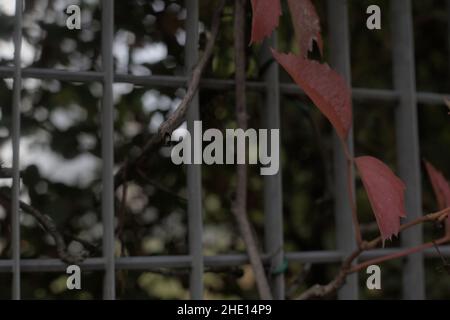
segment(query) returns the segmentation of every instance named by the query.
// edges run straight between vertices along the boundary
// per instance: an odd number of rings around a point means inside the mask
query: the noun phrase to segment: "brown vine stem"
[[[170,189],[155,181],[147,177],[147,175],[139,168],[136,169],[137,173],[139,177],[140,178],[146,183],[153,186],[154,187],[159,191],[160,191],[169,195],[175,199],[181,204],[185,207],[187,203],[187,199],[185,197],[181,196],[176,192],[174,190],[170,190]]]
[[[152,136],[142,148],[138,156],[131,158],[125,163],[120,168],[114,177],[114,184],[115,190],[124,183],[125,176],[129,179],[133,179],[137,169],[141,163],[145,162],[151,154],[157,150],[164,142],[166,137],[172,133],[184,120],[191,101],[197,91],[203,72],[209,61],[212,55],[217,36],[219,31],[221,16],[226,0],[221,0],[213,16],[210,36],[208,40],[203,54],[199,60],[192,73],[188,83],[188,88],[186,94],[178,107],[160,126],[156,134]],[[129,174],[124,175],[124,171]]]
[[[254,272],[256,283],[260,297],[264,300],[271,300],[272,296],[260,254],[258,248],[257,239],[253,235],[250,223],[247,214],[247,168],[246,164],[237,164],[237,176],[236,197],[232,207],[232,211],[236,219],[240,232],[245,244],[247,253]],[[235,0],[234,25],[235,76],[236,114],[238,127],[245,131],[247,128],[246,91],[245,81],[246,82],[245,21],[245,8],[246,0]]]
[[[391,254],[378,258],[372,259],[352,267],[353,261],[359,257],[362,252],[375,248],[382,242],[382,238],[379,236],[369,242],[365,241],[349,256],[344,260],[338,273],[332,281],[325,285],[316,284],[305,291],[296,299],[301,300],[306,300],[316,298],[321,298],[329,295],[335,292],[343,285],[348,274],[359,271],[372,264],[379,263],[405,256],[425,249],[433,246],[433,242],[429,242],[421,245],[403,250],[397,253]],[[400,226],[399,233],[410,228],[423,223],[430,222],[442,221],[450,215],[450,208],[448,208],[443,210],[425,215]],[[450,241],[450,236],[447,235],[434,242],[439,245]]]
[[[60,259],[64,262],[68,264],[78,264],[86,258],[86,254],[74,255],[70,254],[67,250],[67,247],[63,235],[59,231],[55,223],[49,216],[42,213],[38,210],[22,201],[19,201],[19,207],[22,211],[27,213],[34,217],[49,235],[54,239],[57,253]],[[4,202],[10,203],[11,199],[10,195],[3,191],[0,191],[0,199]],[[88,246],[85,245],[84,242],[78,241],[83,244],[86,249],[90,249],[94,245]],[[71,237],[76,241],[77,238]]]
[[[423,250],[434,246],[434,244],[439,245],[443,244],[449,241],[450,237],[446,236],[436,240],[425,243],[418,246],[406,249],[396,253],[391,254],[381,257],[372,259],[359,264],[352,267],[347,273],[352,273],[357,272],[368,267],[369,266],[374,264],[378,264],[386,261],[395,259],[403,257]]]

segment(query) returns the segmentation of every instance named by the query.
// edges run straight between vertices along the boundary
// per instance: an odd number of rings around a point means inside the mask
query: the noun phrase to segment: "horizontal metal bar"
[[[445,104],[445,99],[449,99],[450,98],[450,94],[443,94],[427,92],[417,92],[416,95],[416,99],[418,103],[429,104]]]
[[[32,68],[23,68],[22,71],[23,78],[29,78],[47,80],[59,80],[64,81],[83,82],[87,82],[96,81],[101,82],[103,79],[103,73],[99,72],[87,71],[74,71],[58,69]],[[12,78],[12,73],[13,67],[4,67],[0,67],[0,78]]]
[[[60,272],[65,270],[66,266],[61,260],[57,259],[21,259],[21,272]],[[104,270],[105,263],[105,259],[101,258],[89,258],[79,265],[83,270],[87,271],[94,270]],[[8,272],[11,266],[11,260],[0,260],[0,272]]]
[[[56,80],[74,82],[101,82],[104,76],[102,72],[88,71],[74,71],[58,69],[32,68],[24,68],[22,71],[22,78],[29,78],[47,80]],[[144,86],[165,87],[171,87],[176,88],[185,86],[188,80],[186,76],[167,76],[161,75],[139,76],[127,74],[114,74],[114,83],[127,83]],[[396,91],[387,89],[352,88],[352,92],[354,100],[390,101],[394,102],[398,101],[399,95]],[[450,93],[417,92],[417,99],[419,103],[444,105],[445,98],[450,98]],[[217,90],[222,90],[233,89],[234,85],[234,80],[228,79],[216,79],[206,78],[201,81],[201,87],[206,89]],[[303,94],[300,88],[294,83],[280,83],[280,90],[282,94]],[[255,91],[265,91],[267,86],[266,82],[251,81],[246,82],[248,89]],[[13,78],[14,71],[13,67],[2,66],[0,69],[0,78],[6,79]]]
[[[116,258],[116,270],[143,270],[155,268],[185,268],[191,266],[191,257],[188,255],[179,255],[175,256],[148,256],[122,257]],[[291,263],[311,263],[316,264],[337,263],[341,261],[343,257],[338,251],[305,251],[303,252],[292,252],[286,253],[286,259]],[[66,265],[58,259],[21,259],[21,272],[60,272],[65,270]],[[242,254],[224,254],[226,255],[205,256],[204,259],[205,266],[211,267],[238,266],[248,263],[248,259],[246,255]],[[359,261],[364,261],[382,256],[388,254],[399,252],[402,248],[390,248],[386,249],[376,249],[364,252],[360,257]],[[79,264],[83,271],[104,270],[105,262],[104,258],[90,258]],[[11,272],[12,259],[4,259],[0,261],[0,273],[6,273]],[[429,248],[423,251],[426,258],[439,258],[438,254],[434,248]],[[441,246],[440,250],[443,256],[450,257],[450,246]],[[270,258],[266,255],[262,259],[266,261]]]

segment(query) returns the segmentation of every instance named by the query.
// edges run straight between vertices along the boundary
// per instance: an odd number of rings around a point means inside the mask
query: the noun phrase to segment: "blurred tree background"
[[[24,84],[22,114],[21,165],[23,171],[22,199],[53,218],[60,229],[101,247],[102,231],[100,209],[101,166],[100,109],[102,86],[98,83],[72,83],[53,80],[25,79]],[[331,180],[331,127],[304,96],[284,95],[281,106],[281,158],[283,178],[285,251],[332,250],[336,248]],[[141,178],[128,184],[128,195],[125,213],[120,219],[122,227],[117,242],[117,254],[128,256],[172,255],[187,254],[186,180],[185,168],[171,164],[168,148],[163,148],[147,165]],[[23,65],[29,67],[91,71],[100,70],[101,10],[98,0],[25,0]],[[186,12],[182,0],[115,0],[114,68],[117,73],[139,75],[184,75],[185,24]],[[391,42],[389,19],[389,0],[350,0],[352,85],[361,88],[392,88]],[[143,144],[181,100],[186,88],[148,87],[119,83],[114,85],[115,121],[115,159],[117,167]],[[417,90],[442,93],[449,92],[449,40],[446,1],[414,0],[414,19]],[[245,251],[230,209],[235,180],[235,167],[227,166],[202,166],[204,209],[204,255],[235,253]],[[357,155],[372,154],[396,168],[395,148],[394,103],[369,101],[354,101],[355,119],[355,147]],[[141,271],[117,271],[117,296],[121,299],[182,299],[188,297],[188,274]],[[66,290],[66,275],[62,273],[22,273],[23,299],[101,299],[102,272],[83,271],[82,291]],[[445,106],[418,104],[422,156],[432,162],[450,179],[450,126]],[[211,299],[232,298],[255,299],[257,295],[250,266],[246,265],[239,269],[205,274],[205,297]],[[200,95],[201,116],[204,128],[235,128],[234,89],[221,91],[202,88]],[[204,76],[210,78],[233,79],[233,2],[227,2],[213,56]],[[289,298],[313,284],[326,282],[333,277],[338,265],[291,263],[286,271],[287,293]],[[52,241],[29,214],[22,215],[22,258],[57,257]],[[8,166],[11,162],[11,121],[12,79],[0,80],[0,159]],[[365,288],[365,273],[361,272],[361,298],[401,299],[401,259],[384,264],[382,275],[383,290],[371,292]],[[263,236],[263,181],[257,166],[250,166],[248,212],[258,237]],[[13,65],[12,31],[14,0],[2,0],[0,6],[0,66]],[[426,264],[427,298],[450,298],[450,276],[437,270],[440,261],[427,259]],[[378,231],[373,228],[374,219],[363,189],[357,188],[359,212],[367,238],[376,236]],[[296,47],[287,6],[279,26],[279,48],[286,50]],[[0,208],[0,260],[10,257],[9,221],[7,208]],[[248,91],[249,127],[260,128],[262,98],[260,93]],[[200,1],[201,49],[203,49],[216,1]],[[377,3],[382,9],[382,30],[370,31],[365,27],[366,7]],[[82,12],[82,29],[70,31],[65,27],[66,9],[69,4],[80,4]],[[261,80],[262,71],[257,64],[261,46],[248,46],[248,80]],[[423,174],[424,212],[436,210],[436,204],[427,178]],[[327,60],[327,22],[325,0],[315,0],[320,16]],[[10,299],[11,274],[0,272],[0,298]],[[441,230],[427,226],[425,239],[430,239]],[[251,12],[249,1],[246,32],[248,40],[251,24]],[[79,250],[79,243],[70,242],[70,250]],[[10,180],[0,180],[3,189],[10,186]],[[291,82],[286,73],[281,72],[281,81]]]

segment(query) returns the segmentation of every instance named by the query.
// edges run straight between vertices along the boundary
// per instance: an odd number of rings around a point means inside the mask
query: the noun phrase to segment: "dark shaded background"
[[[23,199],[52,217],[62,229],[101,247],[100,194],[101,149],[99,111],[102,93],[101,85],[96,83],[81,84],[56,81],[24,80],[22,134]],[[335,250],[334,214],[330,184],[331,127],[306,98],[294,96],[282,96],[281,156],[283,173],[285,250]],[[187,254],[186,232],[185,169],[172,164],[166,150],[162,150],[144,170],[149,177],[129,184],[127,208],[117,253],[129,256]],[[26,66],[75,70],[99,70],[101,34],[99,1],[27,0],[24,28],[24,62]],[[182,1],[144,0],[121,1],[115,0],[115,72],[141,75],[182,75],[184,71],[184,21],[186,14]],[[392,88],[391,42],[389,20],[389,1],[364,1],[350,0],[352,87]],[[115,161],[118,166],[153,133],[169,112],[175,108],[185,88],[147,88],[125,84],[115,84]],[[417,87],[419,91],[449,92],[449,38],[445,1],[416,1],[414,5],[414,20]],[[204,254],[209,255],[245,251],[229,208],[235,181],[233,166],[203,166],[204,212]],[[396,167],[393,102],[354,102],[356,155],[371,154]],[[101,298],[102,272],[83,272],[82,291],[67,291],[65,273],[23,273],[23,299],[84,299]],[[450,178],[450,132],[447,111],[442,105],[420,105],[419,112],[421,153]],[[187,297],[188,277],[183,275],[169,276],[148,272],[117,272],[118,298],[178,299]],[[257,298],[250,266],[243,266],[241,277],[234,272],[205,274],[205,298]],[[202,90],[200,95],[201,117],[205,126],[222,129],[235,127],[233,91]],[[222,27],[211,63],[205,73],[206,77],[232,79],[234,74],[232,5],[227,5],[222,21]],[[288,296],[292,296],[314,283],[330,281],[338,265],[315,265],[311,266],[289,264],[286,275]],[[55,257],[54,245],[30,215],[22,214],[22,258]],[[401,298],[401,260],[383,264],[382,291],[368,291],[365,287],[366,274],[361,273],[361,298]],[[12,81],[0,82],[1,123],[0,128],[0,158],[8,166],[11,153],[10,128]],[[248,212],[258,236],[263,235],[262,180],[257,166],[250,166]],[[450,298],[450,276],[437,270],[439,260],[426,260],[427,298]],[[12,17],[7,15],[6,5],[0,13],[0,65],[12,65]],[[359,212],[367,238],[378,235],[364,189],[357,189]],[[284,6],[279,32],[279,47],[285,51],[295,46],[289,13]],[[65,7],[79,3],[83,14],[82,31],[69,31],[65,26]],[[249,127],[260,127],[262,95],[248,91]],[[10,250],[7,211],[0,208],[0,258],[9,258]],[[382,9],[382,31],[366,30],[366,7],[377,3]],[[201,43],[202,48],[216,1],[200,1]],[[257,59],[260,46],[248,46],[248,79],[261,80]],[[424,212],[435,210],[436,206],[427,178],[423,176]],[[0,298],[10,299],[11,275],[2,273],[0,277]],[[327,52],[327,23],[325,1],[316,0],[320,17]],[[426,240],[436,236],[441,230],[427,226]],[[251,25],[251,13],[248,5],[247,38]],[[292,81],[281,71],[281,81]],[[77,243],[71,243],[71,250],[78,250]],[[6,189],[10,182],[0,181]],[[306,278],[298,285],[298,276]]]

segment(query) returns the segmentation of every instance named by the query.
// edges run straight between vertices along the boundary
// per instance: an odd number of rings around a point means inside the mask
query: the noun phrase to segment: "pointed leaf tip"
[[[252,26],[251,43],[257,43],[261,42],[264,38],[270,36],[279,23],[279,17],[282,13],[281,7],[280,0],[251,0],[253,14],[252,19]]]
[[[388,166],[376,158],[368,156],[364,156],[355,158],[355,162],[361,177],[364,187],[366,191],[380,231],[383,241],[387,239],[391,239],[392,235],[398,235],[400,227],[400,217],[406,217],[406,213],[404,201],[404,192],[406,188],[403,182],[391,170]]]
[[[427,172],[434,192],[438,203],[439,210],[443,210],[450,207],[450,185],[442,173],[434,167],[430,162],[424,161]],[[446,220],[446,233],[450,235],[450,214]]]
[[[321,55],[323,55],[323,41],[321,35],[320,19],[319,18],[315,8],[311,0],[288,0],[289,9],[294,27],[296,39],[299,45],[300,53],[303,57],[307,57],[308,52],[313,50],[313,43],[316,42]]]
[[[322,64],[316,61],[306,59],[302,57],[291,54],[284,54],[272,49],[272,52],[275,58],[291,76],[299,87],[303,90],[325,116],[331,122],[345,146],[346,140],[352,124],[351,94],[346,82],[338,73],[333,70],[326,64]]]
[[[439,209],[442,210],[450,207],[450,186],[448,182],[445,178],[443,174],[438,170],[429,162],[425,161],[425,166],[437,200]]]

